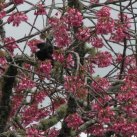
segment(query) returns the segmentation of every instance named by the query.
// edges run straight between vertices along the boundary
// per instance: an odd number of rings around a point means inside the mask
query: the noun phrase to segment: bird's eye
[[[46,43],[44,42],[42,43],[38,43],[37,46],[40,50],[41,49],[45,47],[46,45]]]

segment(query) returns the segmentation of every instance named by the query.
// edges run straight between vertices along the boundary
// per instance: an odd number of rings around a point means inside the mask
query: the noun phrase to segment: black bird
[[[47,38],[46,42],[38,43],[37,46],[39,50],[36,52],[36,56],[39,60],[43,61],[47,59],[53,60],[52,56],[53,52],[53,46],[50,40],[48,39]]]

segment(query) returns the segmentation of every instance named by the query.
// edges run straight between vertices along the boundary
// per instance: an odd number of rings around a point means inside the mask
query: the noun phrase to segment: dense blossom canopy
[[[77,137],[84,133],[91,137],[128,137],[137,136],[137,47],[137,39],[136,8],[137,4],[136,0],[62,0],[54,0],[50,1],[46,0],[37,0],[33,1],[29,0],[0,0],[0,136],[7,137],[7,136],[14,137]],[[38,57],[38,52],[42,54],[43,60]],[[45,47],[51,48],[48,54]]]

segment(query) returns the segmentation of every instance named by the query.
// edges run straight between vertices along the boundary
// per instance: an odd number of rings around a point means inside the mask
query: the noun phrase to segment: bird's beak
[[[41,50],[37,48],[36,51],[37,52]]]

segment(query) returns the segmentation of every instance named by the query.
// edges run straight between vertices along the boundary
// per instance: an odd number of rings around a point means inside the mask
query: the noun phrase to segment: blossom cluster
[[[112,62],[112,57],[111,53],[110,53],[106,51],[105,52],[101,52],[97,53],[96,58],[95,60],[97,65],[99,66],[97,67],[101,67],[101,68],[110,66]]]
[[[25,77],[22,79],[21,80],[17,86],[16,89],[18,91],[22,91],[32,89],[34,86],[35,88],[36,83],[35,85],[35,82],[26,77]]]
[[[82,25],[83,16],[82,16],[81,12],[74,8],[69,8],[65,17],[65,21],[66,20],[68,24],[73,26],[78,27]]]
[[[50,76],[51,71],[52,69],[52,65],[50,60],[45,61],[47,62],[41,62],[37,71],[39,72],[47,78],[51,77]]]
[[[41,42],[42,41],[35,39],[30,40],[28,43],[27,43],[30,48],[32,53],[35,53],[37,50],[38,49],[37,44]]]
[[[37,6],[37,10],[33,13],[36,15],[46,15],[45,5],[41,4],[40,4],[38,5]]]
[[[114,21],[110,16],[110,11],[111,9],[107,7],[103,7],[102,9],[98,11],[96,15],[98,20],[96,27],[97,34],[108,34],[113,32],[114,28]]]
[[[4,43],[5,45],[7,50],[8,50],[12,55],[14,51],[18,46],[15,39],[11,37],[8,37],[4,39]]]
[[[27,126],[32,123],[32,121],[38,122],[41,118],[46,117],[49,115],[50,111],[50,109],[46,109],[46,110],[41,108],[40,110],[37,105],[38,104],[34,105],[36,104],[32,105],[28,107],[24,108],[23,112],[22,113],[22,119],[23,125]]]
[[[24,2],[24,0],[13,0],[15,4],[23,4]]]
[[[67,122],[67,126],[70,127],[74,128],[75,129],[79,127],[83,122],[83,121],[80,116],[76,113],[74,114],[72,114],[68,116],[65,120]]]
[[[10,17],[9,17],[7,21],[9,24],[12,23],[13,23],[13,26],[17,26],[18,27],[21,22],[26,22],[28,19],[27,15],[22,12],[18,12],[16,13],[12,13]]]
[[[62,47],[69,46],[71,41],[71,39],[70,35],[68,31],[68,27],[66,23],[65,23],[63,19],[53,18],[52,17],[49,21],[49,22],[52,26],[53,30],[53,33],[56,45],[58,46],[56,47]]]
[[[108,79],[104,78],[97,78],[97,80],[93,81],[92,86],[95,90],[97,92],[104,92],[104,94],[106,90],[110,87],[110,83],[109,83]]]

